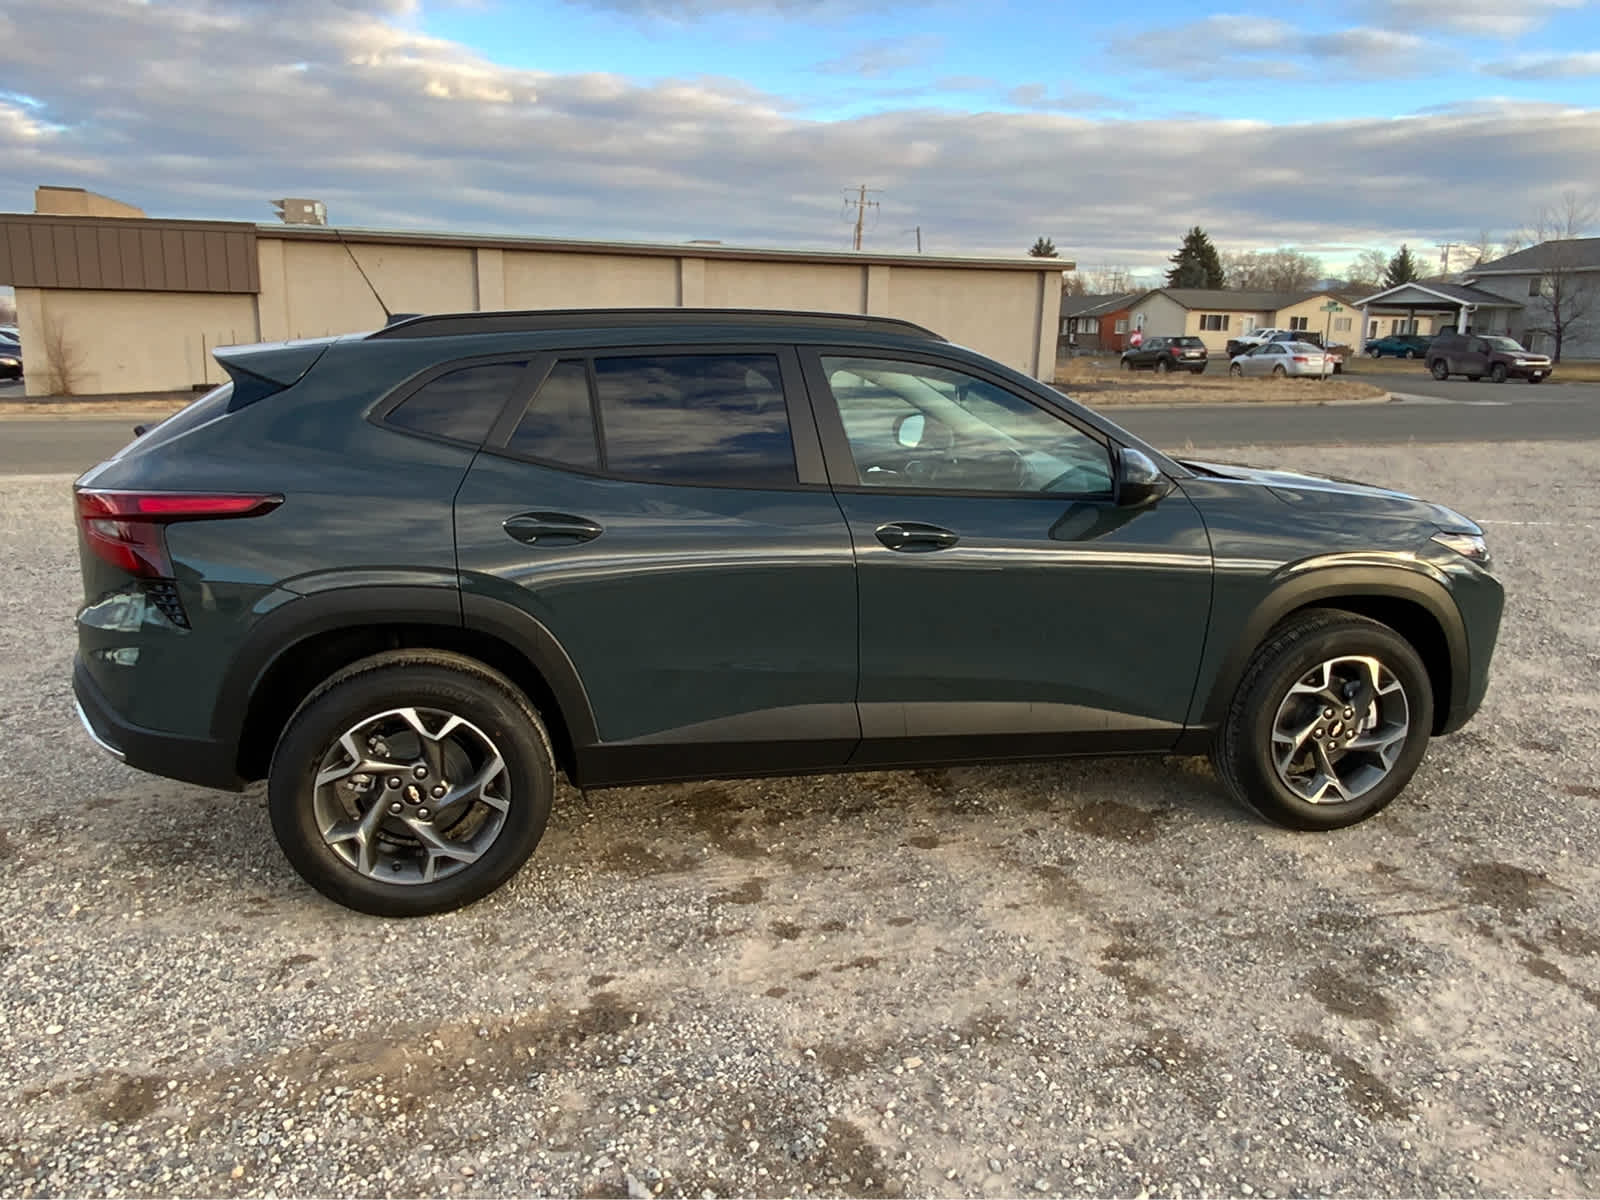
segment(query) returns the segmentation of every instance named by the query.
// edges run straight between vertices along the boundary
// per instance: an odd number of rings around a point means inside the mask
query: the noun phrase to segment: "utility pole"
[[[920,225],[910,230],[903,231],[903,233],[915,233],[916,241],[917,253],[922,253],[922,236]]]
[[[1441,258],[1442,273],[1446,275],[1450,274],[1450,268],[1449,264],[1452,251],[1459,245],[1455,243],[1446,243],[1439,247],[1442,251]]]
[[[853,202],[856,207],[853,237],[853,249],[857,251],[861,250],[865,214],[868,208],[879,208],[879,202],[867,200],[868,191],[875,191],[879,189],[869,189],[867,185],[863,183],[857,187],[857,195]],[[847,200],[847,205],[853,201]]]

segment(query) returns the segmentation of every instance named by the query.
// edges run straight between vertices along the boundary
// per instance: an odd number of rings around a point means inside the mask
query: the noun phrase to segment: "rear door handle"
[[[508,536],[525,543],[550,545],[582,543],[599,536],[603,531],[603,527],[588,519],[567,514],[548,512],[527,512],[508,517],[502,524]]]
[[[892,522],[877,527],[875,533],[879,541],[889,549],[902,552],[931,552],[956,546],[960,535],[941,527],[913,522]]]

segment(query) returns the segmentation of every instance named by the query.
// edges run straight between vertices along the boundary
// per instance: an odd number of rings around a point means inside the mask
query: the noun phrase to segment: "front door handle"
[[[508,517],[502,524],[508,536],[528,544],[571,544],[589,541],[603,533],[603,527],[588,519],[567,514],[550,512],[527,512]]]
[[[931,552],[956,546],[960,536],[949,530],[936,526],[912,522],[893,522],[879,526],[875,531],[878,540],[889,549],[904,552]]]

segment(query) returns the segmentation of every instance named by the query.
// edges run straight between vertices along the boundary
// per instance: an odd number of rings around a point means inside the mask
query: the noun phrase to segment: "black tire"
[[[1430,365],[1430,371],[1434,379],[1440,381],[1445,381],[1449,376],[1448,365],[1444,359],[1436,359]]]
[[[1367,351],[1368,356],[1375,359],[1381,359],[1383,356],[1382,351],[1378,348],[1374,346],[1369,348]]]
[[[1242,377],[1244,373],[1241,364],[1230,364],[1229,371],[1230,376],[1238,378]]]
[[[1171,367],[1170,363],[1164,356],[1157,359],[1154,365],[1154,369],[1157,374],[1165,375],[1170,371]]]
[[[1499,384],[1505,383],[1508,375],[1507,369],[1505,365],[1501,363],[1497,363],[1492,366],[1490,373],[1490,378],[1494,383]]]
[[[554,792],[556,768],[550,740],[539,718],[520,691],[503,676],[465,655],[419,649],[390,651],[360,661],[336,673],[302,703],[279,738],[269,773],[268,805],[274,832],[284,853],[301,877],[328,898],[357,911],[384,917],[413,917],[449,911],[479,900],[509,879],[526,861],[544,833]],[[442,710],[463,718],[488,737],[506,765],[509,801],[500,830],[478,858],[447,877],[429,882],[388,883],[362,873],[339,856],[322,837],[314,811],[315,781],[320,764],[343,733],[373,714],[407,706]]]
[[[1416,351],[1413,349],[1407,349],[1404,353],[1404,358],[1409,360],[1416,358]]]
[[[1120,365],[1122,370],[1131,372],[1134,368],[1133,363],[1128,358],[1124,357],[1120,361]]]
[[[1271,822],[1299,830],[1330,830],[1355,824],[1379,812],[1407,785],[1425,753],[1432,729],[1434,700],[1427,670],[1412,645],[1389,627],[1364,617],[1332,609],[1311,609],[1292,616],[1272,630],[1251,659],[1211,748],[1211,760],[1219,777],[1233,797]],[[1273,724],[1290,687],[1324,661],[1344,655],[1366,655],[1377,658],[1402,685],[1409,709],[1409,724],[1404,743],[1387,774],[1366,791],[1347,801],[1314,804],[1297,795],[1280,779],[1271,757]]]
[[[1281,364],[1274,367],[1272,371],[1273,376],[1281,379],[1287,377],[1287,371]]]

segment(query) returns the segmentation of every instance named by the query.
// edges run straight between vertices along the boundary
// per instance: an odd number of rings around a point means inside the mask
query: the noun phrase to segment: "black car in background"
[[[1122,370],[1151,369],[1160,374],[1175,370],[1186,370],[1196,374],[1205,372],[1209,353],[1200,338],[1192,336],[1154,337],[1145,340],[1142,345],[1125,350],[1119,359]]]
[[[23,359],[20,343],[4,332],[0,332],[0,380],[15,380],[23,377]]]

